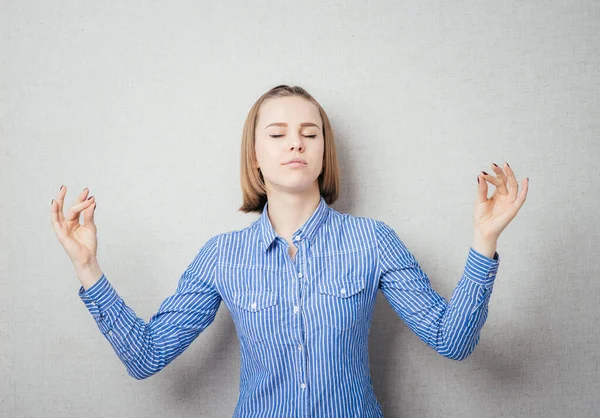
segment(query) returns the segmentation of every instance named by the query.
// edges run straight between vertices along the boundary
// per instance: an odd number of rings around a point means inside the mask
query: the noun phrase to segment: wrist
[[[496,252],[497,246],[497,239],[495,238],[485,237],[475,232],[473,237],[473,241],[472,248],[476,251],[485,256],[493,259]]]
[[[77,277],[83,286],[84,290],[86,290],[92,286],[102,277],[103,273],[97,261],[92,259],[91,261],[83,264],[79,264],[75,265],[75,269]]]

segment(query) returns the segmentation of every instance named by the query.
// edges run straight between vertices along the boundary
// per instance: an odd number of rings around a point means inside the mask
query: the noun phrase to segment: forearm
[[[94,318],[103,335],[109,342],[118,356],[128,369],[130,375],[138,379],[142,379],[155,373],[164,367],[167,362],[165,358],[164,347],[155,337],[150,324],[146,324],[144,320],[138,317],[132,309],[128,307],[102,273],[100,279],[86,290],[81,286],[79,294],[81,298]]]
[[[486,321],[488,312],[488,303],[493,289],[477,284],[464,276],[459,282],[442,317],[437,336],[437,351],[444,356],[457,360],[464,360],[472,353],[479,341],[481,329]]]
[[[498,267],[499,260],[486,256],[472,248],[469,252],[464,272],[452,295],[450,302],[447,306],[442,307],[443,311],[436,337],[436,349],[442,354],[450,358],[461,360],[465,358],[473,351],[479,340],[480,331],[486,321],[488,310],[488,305]]]

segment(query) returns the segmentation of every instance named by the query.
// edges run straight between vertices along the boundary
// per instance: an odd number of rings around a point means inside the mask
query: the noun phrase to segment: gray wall
[[[342,196],[333,206],[337,211],[384,220],[394,228],[416,256],[437,291],[449,299],[463,269],[471,240],[477,173],[508,160],[520,180],[529,175],[531,184],[526,204],[498,240],[501,262],[481,340],[474,353],[462,363],[446,359],[427,347],[403,324],[380,293],[370,337],[370,359],[375,390],[387,417],[589,417],[598,415],[600,288],[597,257],[600,234],[599,193],[600,5],[595,1],[528,2],[344,2],[195,2],[5,1],[0,3],[0,164],[1,170],[0,235],[0,415],[21,417],[93,415],[139,417],[226,417],[232,414],[239,390],[239,347],[234,325],[224,304],[212,325],[178,358],[158,374],[142,382],[131,378],[79,299],[73,267],[51,229],[49,208],[61,184],[68,186],[66,205],[86,186],[96,198],[100,265],[125,302],[147,321],[176,286],[179,276],[210,236],[249,225],[257,216],[240,213],[239,152],[242,124],[251,104],[266,90],[280,83],[301,84],[323,104],[334,125],[343,177]]]

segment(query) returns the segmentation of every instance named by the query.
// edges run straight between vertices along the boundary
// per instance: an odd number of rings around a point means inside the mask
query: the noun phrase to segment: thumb
[[[95,201],[85,209],[83,215],[84,222],[84,226],[91,229],[96,230],[96,226],[94,220],[94,215],[96,207],[96,201]]]
[[[479,175],[477,176],[478,184],[477,203],[479,203],[487,201],[487,197],[488,189],[487,181]]]

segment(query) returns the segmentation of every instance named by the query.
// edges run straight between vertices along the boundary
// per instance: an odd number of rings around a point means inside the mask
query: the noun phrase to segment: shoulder
[[[371,234],[386,235],[394,230],[384,221],[375,218],[363,216],[356,216],[345,213],[340,213],[336,211],[332,211],[332,222],[347,230],[362,230]]]
[[[330,212],[328,218],[328,222],[336,227],[349,228],[362,228],[373,229],[379,221],[373,218],[368,217],[364,216],[357,216],[347,213],[342,213],[330,207]]]
[[[245,227],[222,232],[212,236],[207,240],[206,244],[213,246],[219,250],[226,250],[233,247],[241,248],[238,246],[245,245],[250,242],[255,242],[258,238],[260,233],[258,219]]]
[[[331,211],[330,222],[331,230],[336,231],[341,235],[359,236],[372,245],[376,245],[390,236],[397,236],[393,228],[386,222],[375,218],[364,216],[356,216],[345,213],[340,213],[336,211]]]

